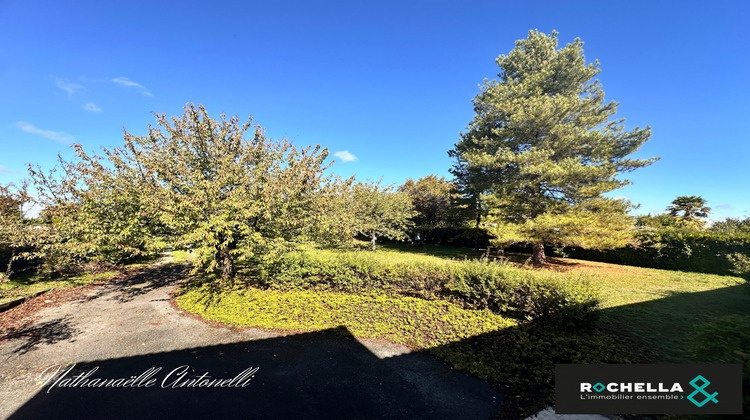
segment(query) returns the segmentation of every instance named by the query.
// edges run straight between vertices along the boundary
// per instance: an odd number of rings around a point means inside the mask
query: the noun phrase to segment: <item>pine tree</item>
[[[626,158],[650,138],[650,127],[625,130],[623,119],[612,120],[619,104],[605,101],[602,86],[594,78],[599,72],[598,61],[587,65],[583,52],[583,44],[579,39],[558,49],[557,32],[548,35],[530,30],[528,38],[517,41],[514,50],[496,60],[500,69],[499,80],[486,81],[473,103],[476,114],[467,131],[449,154],[455,158],[457,183],[476,196],[490,212],[482,225],[496,236],[495,244],[501,246],[517,242],[533,244],[535,263],[545,263],[544,244],[593,248],[608,248],[624,245],[630,237],[626,230],[633,222],[627,214],[630,202],[603,197],[602,194],[629,184],[616,176],[650,164],[657,160]]]

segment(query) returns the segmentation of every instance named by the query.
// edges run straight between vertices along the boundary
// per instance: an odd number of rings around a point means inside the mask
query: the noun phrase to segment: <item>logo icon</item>
[[[690,394],[687,398],[694,404],[699,407],[703,407],[707,402],[712,401],[715,403],[718,403],[718,401],[715,397],[719,394],[716,392],[710,394],[704,390],[711,383],[705,378],[701,375],[699,375],[689,382],[696,390]],[[694,397],[699,393],[703,394],[706,398],[702,402],[698,402]],[[697,384],[699,380],[703,382],[700,386]]]

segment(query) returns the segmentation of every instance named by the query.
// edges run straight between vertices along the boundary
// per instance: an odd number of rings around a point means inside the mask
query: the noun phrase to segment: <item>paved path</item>
[[[410,352],[407,348],[393,344],[356,340],[344,329],[296,335],[282,335],[254,329],[234,329],[211,325],[183,314],[171,306],[170,297],[176,281],[184,275],[187,269],[162,262],[160,266],[118,282],[94,287],[78,300],[43,309],[33,325],[0,344],[0,418],[237,418],[491,418],[500,411],[503,397],[484,382],[450,369],[427,354]],[[122,387],[86,387],[106,380],[122,382],[136,376]],[[222,387],[197,387],[211,379],[227,379]],[[44,381],[52,377],[55,366],[61,366],[58,376],[43,386]],[[62,375],[73,362],[72,371]]]

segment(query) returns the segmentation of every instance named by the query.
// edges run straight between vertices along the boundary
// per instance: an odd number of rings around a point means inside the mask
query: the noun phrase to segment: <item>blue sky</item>
[[[750,2],[527,1],[462,2],[454,1],[358,1],[273,2],[34,1],[0,0],[0,183],[22,179],[27,161],[51,168],[58,153],[71,158],[70,142],[79,142],[89,151],[121,144],[123,127],[135,135],[144,134],[155,112],[178,116],[187,102],[203,103],[212,115],[254,116],[271,137],[287,137],[299,145],[321,144],[334,152],[347,151],[356,161],[336,160],[335,173],[396,183],[433,173],[447,177],[451,161],[446,154],[473,117],[472,99],[483,79],[497,77],[496,57],[507,52],[533,28],[548,33],[556,29],[562,44],[581,37],[588,62],[599,59],[602,71],[599,77],[608,98],[621,103],[618,116],[627,118],[627,127],[651,125],[654,135],[636,156],[661,156],[660,162],[628,175],[634,184],[613,193],[641,204],[638,213],[659,212],[677,195],[702,195],[714,209],[713,219],[750,216],[747,169],[750,165],[750,99],[750,49],[746,27],[750,17]]]

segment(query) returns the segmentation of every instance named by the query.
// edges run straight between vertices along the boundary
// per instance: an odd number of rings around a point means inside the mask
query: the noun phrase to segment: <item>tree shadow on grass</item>
[[[721,356],[699,355],[694,352],[695,343],[694,332],[707,323],[732,315],[750,315],[750,284],[745,284],[695,293],[671,293],[655,300],[601,310],[595,312],[596,322],[569,322],[565,316],[523,323],[516,327],[501,330],[425,350],[441,358],[454,367],[504,387],[511,396],[518,396],[514,403],[507,403],[505,410],[513,413],[509,418],[529,415],[554,403],[554,365],[564,363],[743,363],[732,358],[735,351],[750,355],[750,348],[727,348]]]

